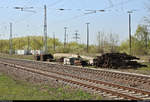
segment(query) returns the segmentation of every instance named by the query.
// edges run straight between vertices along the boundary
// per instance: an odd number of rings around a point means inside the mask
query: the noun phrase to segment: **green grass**
[[[34,56],[32,55],[14,55],[4,54],[0,54],[1,57],[11,58],[15,58],[22,59],[34,60]]]
[[[73,89],[68,86],[62,87],[52,87],[45,85],[34,85],[30,83],[25,82],[16,80],[14,80],[10,77],[7,76],[3,74],[0,74],[0,100],[99,100],[103,99],[99,96],[90,94],[82,91],[78,89]]]
[[[150,63],[148,62],[145,62],[141,64],[147,65],[147,67],[138,68],[137,70],[150,71]]]

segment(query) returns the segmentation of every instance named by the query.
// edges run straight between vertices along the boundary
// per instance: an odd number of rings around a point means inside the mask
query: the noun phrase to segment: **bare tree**
[[[117,34],[110,33],[98,32],[97,40],[98,42],[98,52],[103,53],[107,51],[108,52],[116,52],[116,47],[119,40],[119,39]]]
[[[116,34],[110,33],[109,35],[110,39],[109,37],[110,50],[111,52],[115,52],[117,50],[115,48],[117,44],[119,39],[118,40],[118,35]]]
[[[105,38],[104,32],[98,32],[97,38],[98,44],[98,52],[103,53],[104,53],[104,36]]]

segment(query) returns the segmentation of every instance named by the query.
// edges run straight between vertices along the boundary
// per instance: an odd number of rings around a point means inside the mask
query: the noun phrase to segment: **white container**
[[[64,65],[70,65],[70,58],[64,58]]]
[[[43,54],[43,51],[41,50],[31,50],[32,55],[35,55],[40,54],[38,55]]]
[[[26,55],[27,54],[27,50],[16,50],[16,54],[19,55]]]
[[[90,59],[89,62],[90,65],[93,65],[94,64],[94,60],[93,62],[94,59]]]

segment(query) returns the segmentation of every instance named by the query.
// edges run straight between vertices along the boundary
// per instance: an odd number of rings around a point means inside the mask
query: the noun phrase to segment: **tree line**
[[[119,36],[116,34],[112,33],[98,32],[97,37],[96,35],[97,44],[89,46],[89,53],[96,53],[121,52],[130,54],[129,53],[129,39],[128,39],[125,41],[121,42],[121,44],[117,43],[119,42]],[[131,50],[133,55],[149,55],[150,53],[150,37],[148,29],[149,28],[145,25],[138,25],[136,32],[132,35],[131,39],[132,43],[131,42],[132,47]],[[64,49],[64,43],[59,41],[59,39],[55,38],[57,39],[49,38],[48,36],[47,44],[49,53],[78,53],[82,54],[86,53],[87,50],[86,49],[87,45],[85,44],[80,44],[76,42],[71,42],[67,43],[66,47]],[[12,38],[13,47],[13,51],[18,50],[43,50],[43,37],[41,36],[28,36],[24,37]],[[0,52],[3,53],[9,53],[9,40],[0,40]]]

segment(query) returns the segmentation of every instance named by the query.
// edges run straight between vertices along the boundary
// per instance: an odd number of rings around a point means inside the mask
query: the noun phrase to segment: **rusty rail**
[[[49,77],[59,80],[60,80],[70,83],[74,84],[88,88],[92,89],[96,91],[102,91],[107,93],[110,94],[120,97],[122,97],[126,99],[135,100],[144,100],[141,98],[137,98],[139,97],[132,96],[125,94],[110,90],[103,88],[98,87],[89,85],[87,84],[76,81],[71,80],[55,76],[48,74],[45,73],[45,71],[35,69],[29,68],[28,68],[21,66],[13,64],[2,62],[0,62],[2,64],[6,65],[19,69],[27,71],[38,74]],[[100,83],[100,80],[99,82],[97,81],[83,78],[79,78],[81,79],[84,80],[82,79],[86,80],[96,82]],[[75,76],[71,76],[74,77],[78,78],[80,77]],[[56,73],[58,74],[62,74],[63,73]],[[65,75],[66,75],[68,74],[63,74]]]

